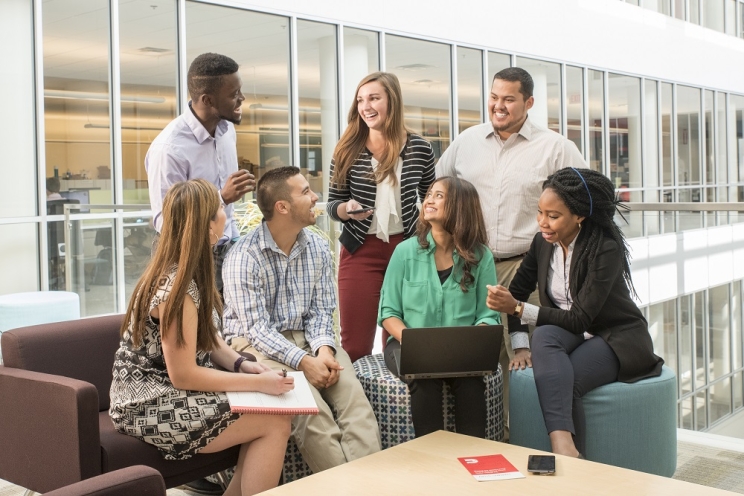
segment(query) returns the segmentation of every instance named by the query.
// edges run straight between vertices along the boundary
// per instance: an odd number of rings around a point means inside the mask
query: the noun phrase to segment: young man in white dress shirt
[[[238,238],[239,233],[233,218],[233,203],[255,187],[254,176],[247,171],[238,169],[235,125],[241,122],[242,114],[241,105],[245,98],[241,91],[242,82],[238,71],[239,65],[232,59],[223,55],[212,53],[205,53],[196,57],[189,68],[187,82],[191,100],[185,112],[175,119],[155,138],[148,151],[145,159],[154,227],[159,233],[162,223],[161,216],[163,198],[173,184],[190,179],[204,178],[216,186],[225,205],[227,220],[224,231],[215,248],[216,277],[218,288],[222,293],[221,265],[227,251]]]
[[[564,167],[587,168],[586,163],[574,143],[557,133],[537,125],[528,118],[528,112],[534,104],[532,77],[523,69],[514,67],[505,69],[495,74],[488,100],[489,122],[469,128],[459,135],[441,157],[436,166],[436,177],[453,176],[464,178],[475,185],[480,197],[489,238],[489,246],[495,258],[498,284],[508,287],[532,241],[538,229],[536,218],[538,200],[542,191],[542,184],[549,175]],[[512,342],[509,338],[506,314],[502,314],[505,338],[500,352],[504,389],[504,411],[508,413],[509,377],[510,357],[514,356],[513,350],[528,347],[527,341]],[[539,306],[539,300],[535,291],[528,302]]]

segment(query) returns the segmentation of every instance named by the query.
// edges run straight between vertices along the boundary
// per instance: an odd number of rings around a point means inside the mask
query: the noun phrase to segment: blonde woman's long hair
[[[212,351],[217,345],[217,329],[212,317],[213,308],[222,316],[222,303],[215,284],[213,255],[210,243],[210,221],[214,220],[220,207],[220,199],[214,186],[203,178],[174,184],[164,197],[162,214],[163,224],[156,251],[134,289],[121,330],[122,336],[131,327],[131,338],[134,345],[139,346],[146,331],[145,324],[149,317],[150,303],[172,265],[178,265],[171,292],[164,304],[164,308],[160,315],[160,331],[162,338],[169,332],[172,322],[176,323],[177,344],[182,347],[185,343],[183,336],[183,308],[189,284],[193,279],[199,292],[197,350]]]
[[[362,79],[358,85],[348,115],[348,125],[333,153],[334,169],[331,179],[331,183],[336,186],[342,186],[346,184],[349,170],[359,155],[364,151],[370,130],[359,114],[357,104],[357,97],[361,87],[371,82],[376,81],[382,85],[387,95],[388,101],[387,116],[383,129],[383,134],[385,138],[385,147],[380,157],[379,164],[374,174],[375,182],[379,184],[388,178],[394,186],[397,180],[395,170],[400,152],[406,140],[407,129],[404,124],[404,116],[402,94],[398,78],[395,74],[384,72],[375,72]]]

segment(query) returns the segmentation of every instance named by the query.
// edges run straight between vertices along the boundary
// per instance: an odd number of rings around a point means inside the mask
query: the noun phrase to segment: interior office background
[[[322,199],[326,199],[331,152],[345,124],[357,82],[370,71],[385,70],[397,73],[403,87],[407,127],[431,140],[438,157],[462,130],[486,120],[485,103],[493,74],[508,66],[525,67],[535,78],[535,105],[529,117],[574,141],[591,167],[610,176],[624,199],[636,202],[738,202],[744,195],[744,3],[740,0],[592,0],[448,1],[380,0],[375,3],[284,0],[4,0],[0,8],[0,88],[4,97],[4,117],[0,123],[0,294],[65,288],[64,257],[60,247],[64,215],[46,203],[45,179],[58,176],[63,194],[82,203],[142,205],[130,212],[108,208],[72,211],[82,217],[77,241],[84,260],[75,289],[81,296],[84,316],[121,311],[149,253],[149,205],[144,156],[157,133],[186,107],[185,73],[189,63],[198,53],[213,51],[229,55],[239,62],[244,94],[243,121],[237,128],[239,161],[258,173],[287,163],[301,167]],[[679,375],[679,427],[708,430],[743,409],[742,281],[744,277],[744,231],[736,213],[698,214],[674,218],[633,213],[626,228],[634,251],[633,275],[657,351]]]

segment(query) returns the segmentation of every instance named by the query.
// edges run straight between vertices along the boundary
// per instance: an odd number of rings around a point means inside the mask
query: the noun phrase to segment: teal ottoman
[[[583,398],[586,420],[586,458],[593,461],[667,477],[672,477],[676,468],[677,446],[676,430],[677,416],[676,410],[677,386],[675,374],[665,365],[659,377],[646,379],[632,384],[617,382],[600,387],[590,392]],[[551,446],[539,403],[532,368],[510,372],[510,443],[521,446],[551,452]]]

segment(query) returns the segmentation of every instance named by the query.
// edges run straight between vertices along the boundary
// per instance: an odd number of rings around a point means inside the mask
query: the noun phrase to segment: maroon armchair
[[[139,465],[118,470],[101,475],[46,493],[44,496],[130,496],[134,495],[141,496],[166,496],[166,488],[162,477],[158,471],[146,466]]]
[[[2,350],[4,366],[0,366],[0,438],[4,447],[0,451],[0,478],[37,492],[48,492],[102,474],[134,465],[146,465],[160,472],[168,489],[236,465],[239,447],[212,454],[198,454],[185,461],[165,461],[155,447],[116,431],[108,415],[110,388],[114,355],[119,345],[119,331],[122,321],[122,314],[19,328],[2,333]]]

